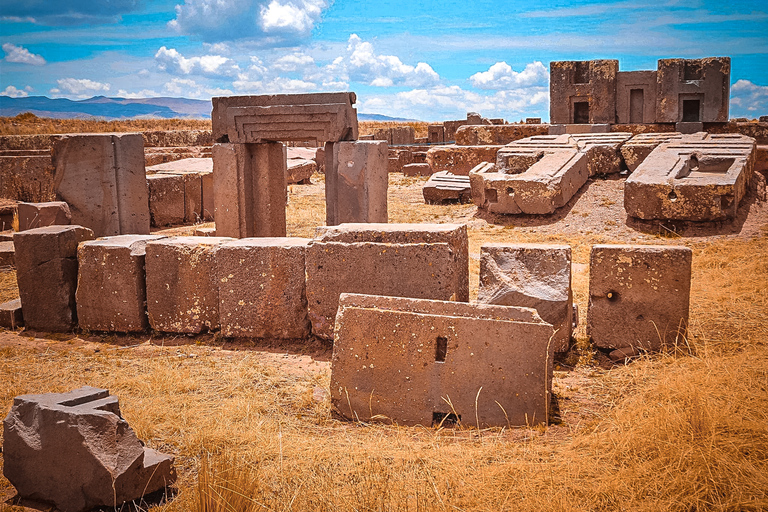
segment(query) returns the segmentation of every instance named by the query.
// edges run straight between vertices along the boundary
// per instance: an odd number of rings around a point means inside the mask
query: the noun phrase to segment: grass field
[[[123,415],[146,445],[175,455],[179,474],[178,495],[154,511],[537,511],[768,511],[768,232],[764,224],[756,236],[673,237],[639,234],[639,243],[685,244],[694,250],[689,338],[676,350],[642,358],[624,366],[607,367],[585,336],[589,248],[594,243],[627,242],[613,230],[567,234],[491,224],[474,217],[473,205],[425,206],[414,192],[424,181],[390,175],[390,222],[444,222],[469,218],[471,294],[477,296],[478,253],[483,242],[560,242],[573,247],[574,299],[581,308],[576,348],[556,366],[554,388],[558,409],[548,427],[476,429],[470,425],[441,429],[354,423],[335,418],[329,401],[330,351],[318,341],[229,343],[212,334],[196,337],[162,335],[124,336],[84,333],[33,338],[24,333],[0,332],[0,414],[5,415],[17,394],[65,391],[85,384],[107,388],[120,398]],[[290,193],[287,227],[291,236],[310,236],[325,218],[321,185],[315,193]],[[13,272],[0,272],[0,293],[4,299],[16,295]],[[13,496],[13,488],[0,476],[0,503]],[[573,211],[565,221],[582,216]]]

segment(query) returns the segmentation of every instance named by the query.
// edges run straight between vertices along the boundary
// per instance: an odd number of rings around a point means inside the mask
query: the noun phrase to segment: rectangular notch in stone
[[[699,99],[683,99],[682,102],[682,122],[700,122],[701,118],[700,111],[700,107],[701,103]]]
[[[442,363],[446,361],[447,351],[447,338],[443,336],[438,336],[436,340],[435,351],[435,362],[440,362]]]
[[[579,101],[573,103],[573,124],[589,124],[589,101]]]

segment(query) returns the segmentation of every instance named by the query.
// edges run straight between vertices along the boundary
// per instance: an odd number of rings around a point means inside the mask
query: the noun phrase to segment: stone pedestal
[[[378,141],[358,141],[354,142],[344,142],[326,143],[325,153],[326,163],[326,225],[336,225],[344,223],[386,223],[388,219],[387,211],[388,165],[388,146],[386,142]]]
[[[285,209],[287,197],[286,170],[286,153],[283,144],[278,142],[264,142],[243,144],[215,144],[213,148],[214,178],[213,188],[216,228],[217,236],[225,236],[237,238],[256,237],[284,237],[286,233],[286,214]]]
[[[114,133],[105,134],[68,135],[55,142],[53,148],[53,160],[55,168],[54,187],[57,198],[68,203],[72,214],[72,222],[92,229],[96,237],[124,234],[149,234],[150,223],[148,192],[144,163],[144,143],[142,135],[137,133]]]

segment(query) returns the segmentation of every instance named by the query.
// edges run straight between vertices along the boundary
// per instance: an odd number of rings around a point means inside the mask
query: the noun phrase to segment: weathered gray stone
[[[551,61],[550,66],[550,119],[552,124],[561,124],[565,123],[584,124],[614,123],[616,119],[616,84],[619,66],[618,60],[592,60],[590,61]]]
[[[656,105],[656,122],[727,122],[729,118],[730,72],[730,57],[713,57],[701,59],[662,59],[658,61]]]
[[[260,236],[271,237],[284,237],[286,233],[286,213],[285,209],[287,198],[286,169],[286,148],[280,143],[271,142],[258,144],[215,144],[213,148],[214,176],[214,193],[216,229],[217,235],[241,238]]]
[[[752,177],[755,159],[755,140],[741,135],[700,133],[681,137],[659,145],[636,169],[626,181],[624,191],[624,206],[630,216],[645,219],[669,219],[699,221],[721,220],[735,217],[740,203],[746,192]]]
[[[224,243],[217,249],[216,258],[219,292],[219,312],[222,335],[232,337],[285,338],[303,338],[309,335],[310,325],[307,315],[307,306],[305,282],[305,252],[310,239],[298,238],[248,238]]]
[[[174,237],[152,241],[146,244],[146,258],[147,311],[151,327],[157,331],[187,333],[199,333],[205,329],[210,330],[219,329],[219,300],[215,253],[218,245],[233,239],[224,237]]]
[[[573,304],[571,284],[571,248],[566,245],[538,244],[518,244],[514,245],[492,243],[481,246],[479,294],[477,303],[534,308],[544,321],[553,325],[555,332],[552,343],[555,352],[564,352],[569,350],[573,327]]]
[[[121,235],[82,243],[78,250],[79,271],[78,276],[78,285],[76,294],[78,321],[81,328],[98,331],[137,332],[149,328],[146,310],[146,291],[145,258],[146,245],[149,241],[158,240],[165,237],[158,235]]]
[[[92,229],[97,237],[124,234],[148,234],[150,226],[148,192],[145,174],[143,140],[140,133],[114,133],[110,134],[88,134],[64,136],[53,145],[53,160],[55,168],[54,187],[58,199],[68,202],[72,215],[72,222]]]
[[[348,418],[361,421],[377,420],[407,425],[439,425],[444,421],[456,420],[475,427],[533,425],[548,422],[553,353],[549,340],[553,333],[552,326],[544,322],[530,309],[348,294],[342,294],[340,301],[335,333],[331,381],[331,398],[335,407]]]
[[[14,330],[24,325],[21,301],[19,297],[15,299],[0,304],[0,327]]]
[[[663,133],[645,133],[636,135],[624,143],[621,147],[621,152],[625,163],[630,172],[634,172],[637,168],[651,153],[660,144],[676,139],[680,139],[683,135],[678,132],[667,132]]]
[[[619,72],[617,76],[616,115],[618,123],[625,124],[638,124],[642,123],[649,124],[656,122],[657,71],[629,71],[627,72]]]
[[[430,179],[426,182],[422,189],[423,196],[427,204],[439,204],[449,202],[467,203],[471,201],[471,193],[470,180],[468,176],[456,176],[446,171],[442,171],[431,175]]]
[[[51,503],[62,512],[84,512],[97,507],[115,507],[175,483],[176,476],[173,457],[145,447],[121,415],[117,397],[109,395],[108,390],[85,386],[67,393],[53,393],[37,395],[21,395],[14,398],[13,406],[4,421],[3,444],[4,476],[14,485],[20,497]]]
[[[66,202],[56,201],[57,202],[30,203],[20,202],[18,205],[18,213],[19,231],[53,225],[67,225],[71,224],[72,217],[69,207]]]
[[[327,143],[325,150],[326,162],[325,166],[326,214],[326,225],[333,225],[354,222],[363,222],[386,223],[388,219],[387,206],[388,175],[387,170],[387,144],[380,141],[357,141],[349,142]]]
[[[623,164],[622,155],[620,150],[623,144],[631,138],[633,134],[626,132],[614,132],[608,133],[574,134],[570,138],[575,141],[578,147],[579,151],[585,153],[587,157],[587,169],[589,176],[613,174],[620,173],[623,169]]]
[[[587,333],[597,347],[608,349],[620,349],[631,347],[647,351],[655,351],[664,346],[683,344],[688,322],[690,294],[692,252],[688,247],[641,245],[594,245],[591,250]]]
[[[74,328],[77,324],[75,296],[78,270],[77,249],[79,243],[94,238],[92,230],[76,225],[67,226],[50,226],[14,233],[14,244],[16,251],[17,280],[20,297],[24,306],[24,317],[27,328],[38,331],[55,332],[66,332]]]

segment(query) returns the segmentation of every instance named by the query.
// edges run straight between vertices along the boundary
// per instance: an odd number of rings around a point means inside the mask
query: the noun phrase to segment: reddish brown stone
[[[478,146],[467,146],[445,145],[431,148],[427,153],[427,162],[434,172],[447,171],[457,175],[468,175],[469,171],[481,163],[486,162],[495,162],[498,150],[503,147],[494,145]]]
[[[66,202],[56,201],[57,202],[33,203],[28,203],[20,202],[18,205],[18,213],[19,231],[53,225],[67,225],[71,224],[71,213],[69,207]]]

